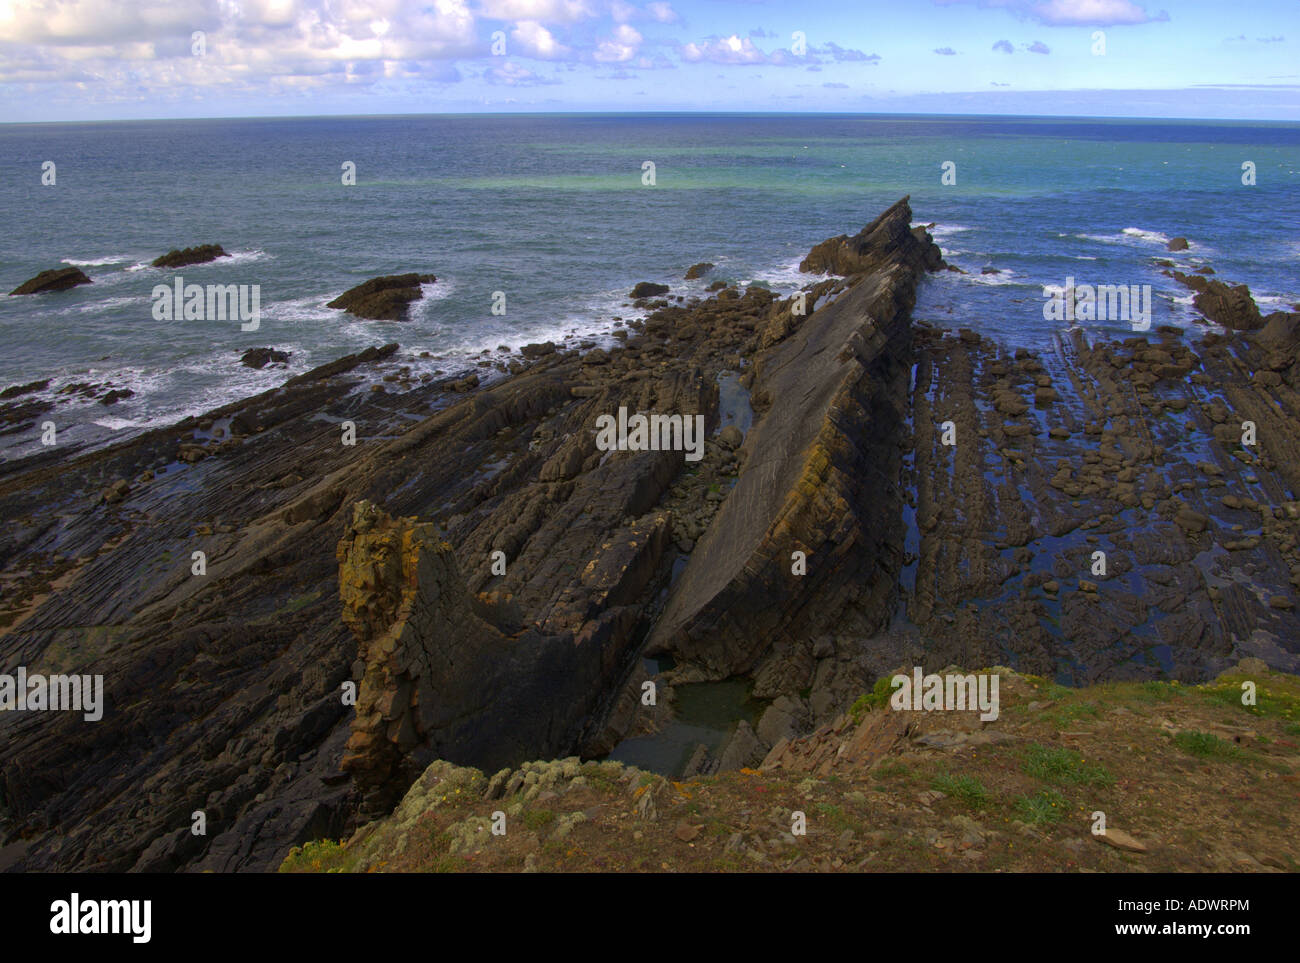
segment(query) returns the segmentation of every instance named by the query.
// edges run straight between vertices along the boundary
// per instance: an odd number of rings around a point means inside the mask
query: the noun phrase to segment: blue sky
[[[711,110],[1047,114],[1300,120],[1299,0],[858,0],[762,2],[758,0],[66,0],[0,0],[0,121],[275,115],[537,111]]]

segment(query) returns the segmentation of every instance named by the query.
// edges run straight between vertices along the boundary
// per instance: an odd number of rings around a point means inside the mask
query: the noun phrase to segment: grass
[[[1044,782],[1068,785],[1106,786],[1113,784],[1114,778],[1103,765],[1088,762],[1080,753],[1071,749],[1045,746],[1035,742],[1029,746],[1024,759],[1023,768],[1028,775]]]
[[[539,831],[554,821],[556,817],[556,812],[549,810],[534,810],[523,813],[522,817],[522,821],[527,829],[534,831]]]
[[[1019,797],[1014,806],[1016,815],[1025,823],[1035,826],[1048,826],[1059,822],[1067,808],[1067,802],[1059,792],[1051,789],[1045,789],[1035,794]]]
[[[882,708],[887,705],[894,690],[890,683],[892,677],[882,676],[875,683],[871,692],[862,695],[854,702],[849,711],[855,724],[860,724],[866,713],[876,708]]]
[[[989,793],[980,781],[970,776],[955,776],[943,771],[933,779],[931,785],[934,790],[941,792],[972,809],[983,809],[989,803]]]
[[[1240,752],[1237,746],[1210,733],[1188,730],[1184,730],[1177,733],[1173,738],[1175,744],[1188,753],[1203,758],[1231,758],[1239,756]]]

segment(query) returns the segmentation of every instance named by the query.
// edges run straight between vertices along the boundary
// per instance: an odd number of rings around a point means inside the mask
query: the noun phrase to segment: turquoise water
[[[972,273],[938,275],[922,288],[917,316],[981,329],[1018,344],[1041,344],[1054,328],[1042,319],[1042,286],[1066,281],[1154,285],[1154,323],[1191,324],[1190,298],[1152,264],[1170,236],[1187,235],[1192,250],[1170,256],[1186,269],[1207,262],[1225,279],[1249,283],[1266,312],[1300,301],[1300,125],[1000,118],[731,115],[532,115],[218,120],[0,126],[0,283],[6,291],[43,269],[77,263],[96,283],[38,298],[0,298],[0,384],[52,377],[50,393],[74,381],[110,381],[137,394],[109,410],[93,402],[60,400],[59,418],[102,436],[160,424],[279,383],[290,375],[371,344],[397,340],[415,373],[472,365],[481,350],[608,332],[614,317],[635,317],[624,296],[636,280],[662,281],[690,297],[718,278],[788,291],[807,280],[795,268],[808,247],[832,234],[855,231],[903,194],[910,194],[917,223],[931,223],[949,261]],[[243,333],[234,322],[153,320],[152,286],[173,276],[146,263],[172,247],[219,242],[235,257],[181,271],[187,282],[261,285],[261,330]],[[357,322],[323,305],[365,277],[404,270],[437,274],[407,323]],[[238,356],[253,345],[292,351],[289,371],[244,369]],[[702,259],[718,264],[715,274],[684,283],[684,269]],[[957,165],[957,184],[942,186],[940,166],[949,159]],[[1241,186],[1241,162],[1256,164],[1258,185]],[[339,183],[344,161],[357,164],[357,186]],[[57,185],[40,184],[41,164],[57,163]],[[655,162],[656,186],[642,186],[642,162]],[[505,316],[490,313],[495,290],[507,293]]]

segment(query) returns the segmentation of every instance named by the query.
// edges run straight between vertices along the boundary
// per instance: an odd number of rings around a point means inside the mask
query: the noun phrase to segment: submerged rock
[[[230,256],[220,244],[204,244],[182,249],[174,249],[150,262],[153,267],[174,268],[207,263],[222,257]]]
[[[372,320],[407,321],[409,302],[423,298],[420,284],[436,282],[436,277],[431,274],[408,273],[373,278],[348,290],[326,305],[331,308],[344,310],[355,316]]]
[[[267,347],[265,348],[252,348],[245,351],[241,358],[241,363],[251,368],[261,369],[268,365],[286,365],[291,353]]]
[[[66,268],[47,270],[26,281],[10,292],[10,296],[39,294],[67,290],[78,285],[94,283],[78,267],[66,267]]]

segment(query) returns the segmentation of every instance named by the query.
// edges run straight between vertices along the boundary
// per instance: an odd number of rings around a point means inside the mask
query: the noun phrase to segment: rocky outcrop
[[[271,348],[251,348],[245,351],[241,357],[241,363],[249,368],[261,369],[268,365],[286,365],[291,353]]]
[[[900,463],[896,439],[906,410],[911,307],[919,274],[939,256],[927,234],[912,234],[910,207],[902,200],[853,239],[838,238],[819,246],[804,264],[865,278],[832,304],[817,310],[786,340],[759,357],[754,380],[754,399],[768,411],[745,439],[746,463],[737,483],[693,553],[650,637],[649,648],[703,668],[712,679],[749,672],[773,649],[819,633],[854,600],[886,619],[901,558],[897,551],[901,498],[896,480]]]
[[[1183,251],[1189,249],[1189,244],[1186,237],[1179,236],[1173,238],[1167,242],[1167,250],[1171,252]]]
[[[1247,285],[1229,285],[1219,280],[1209,280],[1199,275],[1189,275],[1175,271],[1174,278],[1196,293],[1193,300],[1195,308],[1213,322],[1229,330],[1246,331],[1259,330],[1265,323]]]
[[[327,307],[344,310],[357,317],[373,320],[404,321],[408,319],[408,310],[410,302],[423,298],[420,285],[435,282],[437,277],[431,274],[408,273],[374,278],[352,288],[328,303]]]
[[[39,294],[67,290],[78,285],[94,283],[77,266],[57,269],[47,270],[24,282],[10,292],[10,296]]]
[[[165,268],[176,268],[212,262],[218,258],[230,256],[220,244],[204,244],[183,249],[173,249],[151,262],[151,266]]]
[[[670,288],[668,285],[649,282],[640,282],[634,286],[629,296],[634,299],[640,299],[658,296],[669,293]]]
[[[684,276],[684,280],[693,280],[701,277],[713,269],[715,265],[711,262],[700,262],[691,266],[686,272]],[[657,293],[666,293],[668,288],[665,286],[663,291]]]
[[[841,235],[822,242],[814,247],[799,265],[800,272],[852,276],[875,271],[901,260],[915,270],[937,270],[944,267],[941,252],[932,242],[925,228],[919,227],[914,230],[910,227],[910,198],[904,197],[854,236]]]

